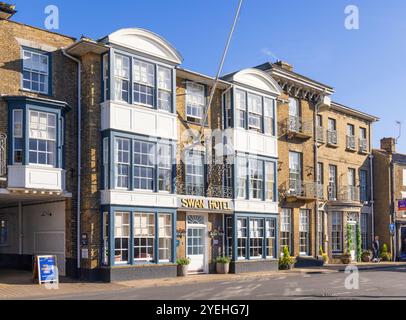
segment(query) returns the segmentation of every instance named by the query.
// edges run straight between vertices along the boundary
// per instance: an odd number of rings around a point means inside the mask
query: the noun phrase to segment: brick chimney
[[[293,66],[290,64],[284,61],[278,60],[275,64],[284,69],[289,71],[293,71]]]
[[[393,138],[385,138],[381,139],[381,149],[386,151],[391,154],[396,153],[396,140]]]
[[[7,20],[11,18],[17,11],[15,10],[15,6],[10,4],[5,3],[0,1],[0,20]]]

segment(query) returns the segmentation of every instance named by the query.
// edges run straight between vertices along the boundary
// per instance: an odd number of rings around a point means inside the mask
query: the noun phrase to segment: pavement
[[[22,271],[8,270],[0,270],[0,299],[15,299],[36,300],[49,299],[53,300],[66,299],[74,300],[81,299],[103,299],[107,300],[116,299],[167,299],[192,300],[199,299],[206,300],[215,298],[219,300],[230,299],[293,299],[346,297],[351,298],[406,298],[406,263],[381,263],[379,264],[357,264],[360,276],[360,289],[353,291],[348,291],[345,287],[345,282],[348,275],[344,271],[346,266],[340,265],[330,265],[318,268],[311,268],[295,269],[288,271],[220,275],[216,274],[204,275],[192,275],[182,278],[140,280],[111,283],[87,283],[61,277],[61,282],[57,287],[34,284],[31,279],[31,273]]]

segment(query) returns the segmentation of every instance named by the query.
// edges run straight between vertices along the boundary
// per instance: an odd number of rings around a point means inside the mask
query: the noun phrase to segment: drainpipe
[[[371,196],[370,194],[371,211],[372,217],[371,221],[372,235],[372,241],[374,241],[375,237],[375,223],[374,204],[374,184],[373,165],[373,161],[374,157],[371,153],[369,156],[370,166],[370,188]]]
[[[391,251],[393,256],[393,261],[396,261],[397,253],[397,237],[398,231],[397,233],[396,216],[396,203],[395,205],[396,199],[395,191],[396,189],[396,181],[395,168],[395,164],[393,160],[393,156],[392,155],[391,166],[392,187],[391,195],[392,197],[392,213],[391,211],[392,218],[391,220],[395,227],[394,231],[394,235],[391,235],[392,239],[391,244],[391,246],[393,246]]]
[[[315,256],[316,258],[318,255],[320,250],[319,245],[320,242],[319,235],[317,228],[318,228],[319,208],[319,202],[318,193],[317,195],[318,189],[317,178],[319,174],[318,169],[318,151],[317,130],[317,115],[319,114],[319,110],[320,102],[318,102],[315,104],[313,120],[314,134],[314,158],[315,178],[314,176],[315,186],[316,197],[315,208],[315,232],[316,236],[315,237],[316,241],[315,248],[316,249]]]
[[[76,214],[77,226],[77,270],[81,269],[81,256],[80,252],[81,230],[81,70],[82,68],[80,60],[68,54],[65,49],[62,49],[62,53],[67,57],[72,60],[76,62],[78,66],[78,76],[77,80],[78,84],[77,101],[78,114],[77,121],[78,130],[77,135],[77,142],[78,146],[77,155],[77,180],[78,178],[77,187],[77,210]]]

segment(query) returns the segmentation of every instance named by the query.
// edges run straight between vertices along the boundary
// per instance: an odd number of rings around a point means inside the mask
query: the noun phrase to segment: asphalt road
[[[388,269],[359,271],[359,289],[353,288],[357,286],[356,274],[348,274],[341,272],[322,274],[294,274],[260,278],[246,279],[242,280],[205,282],[204,283],[144,288],[126,288],[113,293],[106,291],[91,293],[81,293],[73,295],[58,296],[57,299],[78,300],[136,300],[140,299],[145,300],[261,300],[288,299],[378,299],[406,299],[406,267],[395,267]],[[44,297],[40,299],[56,299],[51,297]]]

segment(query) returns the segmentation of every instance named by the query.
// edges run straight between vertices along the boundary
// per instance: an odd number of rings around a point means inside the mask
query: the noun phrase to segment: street
[[[91,299],[104,300],[199,300],[245,300],[304,299],[406,299],[406,267],[400,266],[377,270],[365,270],[359,271],[359,289],[346,288],[345,284],[348,274],[341,272],[308,274],[304,273],[296,273],[270,276],[246,278],[241,280],[219,281],[196,283],[189,283],[178,285],[146,287],[141,288],[133,287],[115,290],[113,295],[111,291],[105,290],[90,293],[82,292],[71,294],[42,296],[34,299],[63,299],[70,300],[75,299],[87,300]]]

